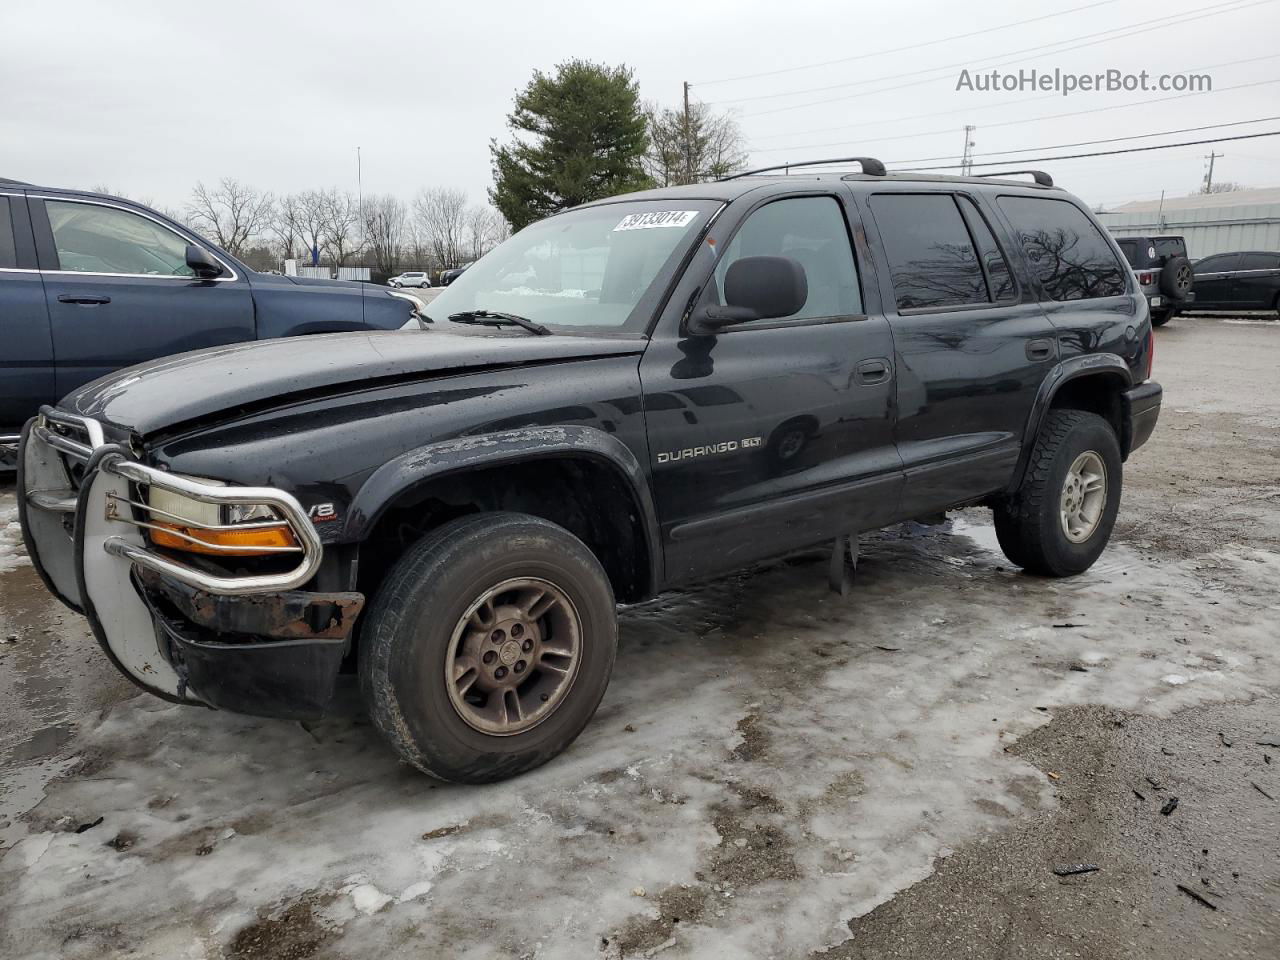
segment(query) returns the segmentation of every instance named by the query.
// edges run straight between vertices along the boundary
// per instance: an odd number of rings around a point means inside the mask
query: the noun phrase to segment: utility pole
[[[964,146],[961,163],[961,176],[967,176],[971,174],[973,161],[972,148],[977,144],[973,138],[973,134],[976,128],[974,125],[965,125],[964,130]]]
[[[1205,180],[1204,194],[1208,194],[1212,192],[1213,177],[1214,169],[1214,162],[1216,158],[1221,158],[1225,154],[1219,154],[1212,152],[1204,158],[1209,162],[1208,170]]]
[[[690,139],[690,132],[691,128],[689,95],[690,85],[689,81],[683,81],[683,137],[685,149],[685,174],[684,183],[693,183],[692,145]]]

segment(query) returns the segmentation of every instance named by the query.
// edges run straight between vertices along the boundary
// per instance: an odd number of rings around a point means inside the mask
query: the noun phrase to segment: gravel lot
[[[1068,581],[1041,581],[1013,571],[997,550],[985,511],[961,511],[946,527],[891,529],[867,540],[855,590],[844,600],[826,591],[823,557],[807,554],[624,610],[616,676],[593,726],[563,758],[514,782],[479,789],[438,785],[397,764],[362,717],[352,689],[331,719],[309,726],[176,707],[135,692],[111,670],[79,619],[48,598],[19,546],[12,482],[0,487],[0,710],[10,721],[0,729],[0,957],[96,958],[705,957],[1278,957],[1280,949],[1280,665],[1275,654],[1280,545],[1280,322],[1179,318],[1157,333],[1156,375],[1167,391],[1156,437],[1129,463],[1118,537],[1093,571]],[[1099,869],[1063,877],[1053,871],[1078,865]]]

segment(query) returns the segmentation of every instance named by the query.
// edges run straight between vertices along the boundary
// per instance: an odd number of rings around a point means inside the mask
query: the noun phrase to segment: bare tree
[[[305,214],[301,194],[289,194],[280,198],[270,228],[270,232],[282,259],[298,259],[303,253]]]
[[[213,236],[217,243],[233,255],[240,255],[248,246],[273,220],[274,203],[270,193],[261,191],[228,177],[221,179],[216,187],[208,188],[200,181],[194,189],[188,207],[188,221],[192,227]]]
[[[406,205],[391,194],[366,198],[364,202],[365,234],[374,269],[383,273],[390,274],[394,272],[401,260],[408,217]]]
[[[467,211],[465,191],[440,188],[433,188],[420,191],[414,202],[414,214],[436,261],[443,268],[457,267],[464,260]]]
[[[295,195],[291,210],[296,219],[297,230],[305,246],[303,258],[310,262],[313,250],[318,258],[325,245],[325,195],[319,190],[308,190]]]
[[[320,193],[319,207],[322,229],[322,241],[335,266],[344,266],[348,257],[361,248],[359,213],[355,199],[350,193],[334,188]]]
[[[1200,194],[1216,194],[1234,192],[1249,189],[1246,185],[1233,181],[1216,181],[1210,185],[1201,187]]]
[[[498,211],[489,206],[473,206],[466,213],[466,245],[470,259],[474,261],[479,259],[492,248],[509,236],[510,231],[509,226]]]
[[[645,107],[650,143],[643,160],[646,173],[661,186],[691,183],[723,176],[743,168],[747,159],[744,138],[735,120],[727,113],[717,113],[704,103],[691,103],[687,121],[683,111],[662,108],[651,102]]]

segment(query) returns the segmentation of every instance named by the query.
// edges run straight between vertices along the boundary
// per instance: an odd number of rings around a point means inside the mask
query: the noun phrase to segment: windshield
[[[454,314],[480,310],[513,313],[565,333],[583,327],[598,331],[643,333],[666,284],[690,244],[719,202],[683,199],[624,202],[569,211],[531,225],[476,262],[429,305],[430,318],[439,322]]]

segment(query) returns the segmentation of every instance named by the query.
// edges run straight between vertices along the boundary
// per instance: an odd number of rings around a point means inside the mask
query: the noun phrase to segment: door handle
[[[110,303],[111,298],[105,295],[89,294],[62,294],[57,297],[59,302],[73,304],[94,305]]]
[[[882,383],[889,379],[889,365],[887,360],[878,358],[863,361],[856,367],[856,377],[860,383],[871,385]]]
[[[1030,340],[1026,345],[1026,355],[1029,360],[1036,361],[1042,361],[1052,358],[1055,354],[1055,344],[1053,340],[1047,339]]]

